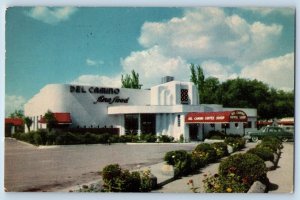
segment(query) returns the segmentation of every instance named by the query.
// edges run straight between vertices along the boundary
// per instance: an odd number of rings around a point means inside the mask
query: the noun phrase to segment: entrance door
[[[197,124],[190,124],[189,127],[189,136],[191,141],[195,141],[198,140],[198,136],[197,138],[198,132],[198,128]]]

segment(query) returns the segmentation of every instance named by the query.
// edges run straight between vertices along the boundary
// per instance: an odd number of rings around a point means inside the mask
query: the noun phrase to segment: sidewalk
[[[292,193],[294,188],[294,143],[283,143],[284,147],[282,150],[281,156],[279,160],[278,166],[276,170],[270,171],[267,174],[269,180],[272,184],[271,188],[269,192],[270,193]]]

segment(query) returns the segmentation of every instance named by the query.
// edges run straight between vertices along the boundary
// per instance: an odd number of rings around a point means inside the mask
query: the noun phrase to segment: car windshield
[[[262,132],[266,132],[267,127],[263,127],[259,130]]]

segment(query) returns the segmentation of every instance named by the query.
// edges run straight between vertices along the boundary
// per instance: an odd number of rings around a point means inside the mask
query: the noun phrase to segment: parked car
[[[294,126],[279,126],[282,127],[285,131],[289,132],[294,133],[295,129],[294,131]]]
[[[253,140],[251,141],[256,142],[266,136],[272,136],[276,137],[284,142],[285,142],[289,140],[293,140],[294,136],[294,134],[290,132],[286,131],[281,127],[272,126],[268,126],[266,127],[262,127],[260,130],[256,131],[247,132],[244,138],[248,140]]]

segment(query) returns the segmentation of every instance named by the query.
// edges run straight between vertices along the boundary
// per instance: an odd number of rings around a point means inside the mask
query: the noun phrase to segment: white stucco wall
[[[34,117],[35,122],[32,127],[32,131],[37,129],[37,122],[43,114],[44,115],[49,109],[53,112],[66,112],[71,113],[72,121],[72,127],[82,126],[91,127],[89,126],[97,127],[97,126],[101,127],[106,126],[108,127],[113,125],[114,127],[119,126],[122,122],[118,116],[111,116],[107,114],[107,106],[116,104],[121,105],[150,105],[150,90],[141,90],[120,88],[118,94],[106,94],[92,93],[88,92],[91,86],[81,86],[86,93],[70,91],[70,87],[75,85],[61,84],[50,84],[41,89],[39,93],[34,96],[24,107],[24,112],[26,116]],[[115,103],[111,104],[104,102],[94,104],[100,96],[106,96],[104,97],[113,99],[117,96],[124,99],[129,98],[128,103]]]

